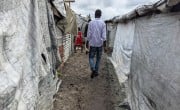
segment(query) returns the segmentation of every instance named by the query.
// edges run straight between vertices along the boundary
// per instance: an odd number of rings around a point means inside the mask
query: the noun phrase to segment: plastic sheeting
[[[133,50],[132,58],[131,71],[129,76],[128,83],[130,94],[130,103],[132,110],[180,110],[180,79],[179,81],[180,76],[179,71],[180,73],[180,47],[179,49],[180,41],[180,13],[173,13],[175,14],[158,15],[150,17],[152,18],[146,17],[136,20],[136,25]]]
[[[54,0],[53,3],[58,11],[59,11],[62,16],[66,17],[66,12],[64,4],[64,0]]]
[[[117,29],[115,37],[114,47],[111,60],[112,61],[116,71],[118,78],[121,83],[125,81],[126,80],[127,80],[126,74],[127,75],[128,75],[130,71],[131,57],[132,51],[133,41],[135,26],[134,22],[130,22],[126,24],[121,24],[117,25]]]
[[[180,110],[180,104],[179,106],[180,101],[179,96],[180,98],[180,84],[179,80],[180,76],[179,74],[180,70],[179,66],[180,64],[179,55],[180,57],[180,48],[179,50],[180,40],[179,36],[180,34],[180,13],[173,13],[154,15],[148,16],[137,19],[124,23],[118,23],[114,41],[114,46],[112,55],[111,60],[115,68],[117,76],[119,80],[120,84],[124,84],[126,88],[127,96],[127,100],[124,101],[128,101],[131,108],[131,110]],[[111,22],[107,22],[108,29],[113,32],[113,30],[110,30]],[[113,38],[113,34],[109,36],[111,41]]]
[[[180,17],[179,8],[180,0],[160,0],[152,4],[140,6],[128,13],[122,16],[117,16],[111,19],[106,21],[107,24],[117,24],[117,28],[115,38],[114,46],[112,55],[111,60],[115,68],[120,84],[124,84],[127,94],[127,98],[123,101],[130,103],[123,103],[120,105],[130,106],[131,110],[180,110],[180,99],[179,101],[180,93],[180,80],[179,82],[180,74],[179,76],[180,67],[179,69],[180,62],[179,58],[180,54],[179,44],[180,26]],[[110,36],[110,40],[113,39],[113,34],[108,36]],[[161,14],[165,12],[167,14]]]
[[[162,14],[153,16],[149,16],[138,19],[134,21],[129,22],[125,24],[118,24],[116,34],[113,52],[112,55],[111,60],[114,66],[119,80],[121,84],[124,83],[127,87],[127,98],[129,103],[132,110],[180,110],[180,104],[179,106],[180,101],[179,96],[180,98],[180,84],[179,80],[180,76],[179,74],[180,68],[179,69],[180,62],[179,58],[180,54],[179,44],[180,40],[179,36],[180,34],[180,13],[174,13],[172,14]],[[128,82],[126,85],[126,78]]]
[[[66,9],[67,19],[67,23],[65,31],[66,34],[70,34],[69,33],[73,35],[77,35],[77,30],[78,32],[77,25],[76,16],[72,9],[68,6],[66,4]]]
[[[170,12],[173,7],[174,6],[178,4],[180,4],[180,0],[159,0],[159,1],[152,3],[148,3],[147,5],[143,5],[136,8],[130,12],[126,14],[121,16],[117,16],[109,20],[106,21],[108,21],[116,23],[125,23],[130,20],[135,19],[139,17],[145,16],[148,15],[155,13],[165,13]],[[178,8],[177,10],[179,10]]]
[[[115,25],[111,23],[107,23],[106,26],[107,24],[107,41],[108,47],[113,47],[114,45],[115,36],[117,28],[117,25]]]
[[[0,82],[0,110],[48,110],[52,109],[53,103],[53,96],[57,89],[57,78],[53,74],[54,67],[52,66],[54,57],[53,52],[51,46],[51,42],[49,30],[50,30],[48,24],[53,24],[48,18],[49,13],[47,11],[47,6],[46,1],[42,0],[1,0],[0,3],[0,64],[0,75],[1,73]]]
[[[84,36],[86,26],[88,25],[88,20],[89,22],[90,18],[89,16],[85,17],[82,16],[77,14],[76,16],[78,28],[79,27],[83,33]]]
[[[180,0],[168,0],[167,3],[168,6],[173,6],[179,3],[180,3]]]

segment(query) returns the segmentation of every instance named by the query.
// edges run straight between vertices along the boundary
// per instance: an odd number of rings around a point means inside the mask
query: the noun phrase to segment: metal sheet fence
[[[59,50],[59,55],[61,59],[62,64],[63,63],[66,62],[69,57],[72,53],[73,49],[72,46],[73,48],[73,36],[71,34],[67,34],[67,35],[59,37],[58,39],[57,37],[57,42]]]

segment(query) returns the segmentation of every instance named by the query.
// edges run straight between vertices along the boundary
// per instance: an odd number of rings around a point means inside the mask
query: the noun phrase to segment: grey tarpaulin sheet
[[[124,82],[127,78],[126,75],[128,75],[130,71],[131,58],[132,50],[133,41],[135,26],[134,22],[130,22],[126,24],[119,24],[118,23],[116,32],[115,36],[116,36],[115,38],[114,47],[112,55],[111,60],[115,68],[118,78],[120,82]]]
[[[66,17],[66,12],[64,4],[64,0],[54,0],[53,3],[58,11],[59,11],[62,16]]]
[[[53,70],[52,66],[53,62],[52,57],[52,51],[46,51],[50,49],[51,43],[49,33],[48,22],[48,16],[46,1],[42,0],[1,0],[0,3],[0,76],[1,74],[0,81],[0,110],[48,110],[52,109],[53,103],[53,96],[58,88],[56,88],[57,78],[53,74],[52,70]]]
[[[180,1],[180,0],[168,0],[167,3],[168,6],[172,6],[178,4]]]
[[[67,17],[66,15],[67,24],[65,29],[65,33],[68,34],[69,34],[69,33],[73,35],[77,35],[77,30],[78,32],[77,26],[77,22],[75,13],[67,4],[66,6],[66,13]]]
[[[116,25],[112,23],[106,23],[107,27],[107,41],[108,47],[113,47],[114,45],[115,40],[115,36],[117,28],[117,25]]]
[[[116,30],[114,46],[112,55],[111,60],[116,70],[116,73],[121,84],[125,84],[126,89],[127,93],[127,100],[124,102],[128,101],[131,108],[131,110],[180,110],[180,79],[179,81],[180,75],[179,76],[180,68],[180,47],[179,49],[180,41],[180,13],[177,13],[178,9],[174,13],[170,12],[174,5],[179,6],[178,4],[180,0],[161,0],[149,5],[145,5],[138,7],[134,10],[122,16],[114,17],[113,19],[105,21],[108,23],[117,23],[117,30]],[[160,14],[156,14],[156,10],[162,13]],[[165,12],[167,14],[161,14]]]
[[[158,1],[151,3],[145,4],[147,5],[142,5],[137,7],[133,10],[126,14],[125,15],[117,16],[109,20],[106,21],[118,22],[116,23],[122,22],[120,23],[125,23],[130,20],[135,19],[142,16],[146,16],[153,13],[158,13],[156,12],[161,13],[159,12],[164,13],[170,12],[171,8],[175,5],[179,4],[180,2],[180,0],[158,0]]]
[[[176,13],[172,14],[168,14],[162,15],[164,14],[157,15],[150,17],[144,17],[136,20],[135,27],[135,33],[133,50],[130,74],[128,79],[129,95],[129,99],[132,110],[180,110],[180,47],[180,20],[179,22],[180,17],[180,13]]]
[[[83,33],[84,36],[85,30],[86,25],[88,25],[88,20],[91,19],[87,16],[88,17],[84,17],[80,15],[76,14],[77,25],[81,30]]]

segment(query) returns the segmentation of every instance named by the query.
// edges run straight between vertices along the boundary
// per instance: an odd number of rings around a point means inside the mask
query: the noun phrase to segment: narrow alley
[[[115,100],[119,94],[118,90],[116,90],[116,94],[110,87],[116,86],[114,82],[117,80],[112,75],[108,74],[107,61],[104,53],[101,63],[100,71],[100,75],[99,76],[92,79],[90,77],[91,72],[89,68],[88,60],[88,56],[87,54],[78,52],[73,54],[65,64],[63,71],[63,74],[60,76],[62,80],[62,83],[60,87],[59,92],[55,95],[54,110],[115,110],[116,107],[118,107]]]
[[[84,0],[0,0],[0,93],[0,110],[180,110],[180,17],[180,0]],[[86,54],[89,48],[90,54]],[[91,69],[93,73],[91,76]],[[94,57],[96,60],[94,63]]]

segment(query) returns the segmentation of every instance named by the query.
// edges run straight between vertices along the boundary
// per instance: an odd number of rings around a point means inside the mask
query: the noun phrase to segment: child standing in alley
[[[82,33],[79,27],[78,28],[78,33],[75,37],[74,51],[76,54],[76,47],[81,47],[81,52],[83,52],[83,46]]]

